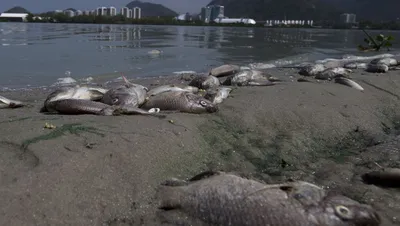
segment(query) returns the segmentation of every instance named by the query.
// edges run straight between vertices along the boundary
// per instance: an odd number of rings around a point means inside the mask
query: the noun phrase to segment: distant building
[[[98,7],[96,10],[96,15],[99,16],[105,16],[107,12],[107,8],[105,7]]]
[[[175,17],[176,20],[181,21],[190,21],[192,20],[192,16],[188,13],[184,13],[186,14],[177,15],[179,16]]]
[[[129,18],[131,18],[129,11],[130,9],[127,7],[123,7],[122,9],[121,7],[120,14],[123,16]]]
[[[224,18],[224,6],[216,5],[209,5],[211,6],[204,7],[202,8],[201,13],[201,20],[207,23],[208,23],[211,21],[213,21],[218,18]]]
[[[137,7],[135,7],[131,10],[133,10],[133,18],[136,19],[141,19],[141,8]]]
[[[83,11],[79,10],[76,10],[75,14],[76,16],[80,16],[83,15]]]
[[[55,13],[63,13],[63,10],[54,10]]]
[[[247,18],[218,18],[213,21],[216,23],[238,23],[251,24],[255,25],[256,23],[257,22],[253,19]]]
[[[69,17],[74,17],[75,16],[75,12],[72,10],[64,10],[63,13]]]
[[[355,14],[343,13],[345,14],[341,14],[340,17],[340,22],[346,24],[355,24],[356,22],[356,16]]]
[[[91,15],[91,11],[89,10],[85,10],[84,12],[83,10],[83,15],[87,15],[85,16]]]
[[[106,15],[109,16],[116,16],[117,12],[117,9],[114,7],[108,7],[106,10]]]
[[[27,13],[1,13],[0,15],[0,19],[3,19],[14,22],[25,22],[28,15]]]

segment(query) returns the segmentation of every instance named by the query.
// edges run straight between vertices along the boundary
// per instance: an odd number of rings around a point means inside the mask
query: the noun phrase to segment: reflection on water
[[[2,79],[7,85],[48,84],[63,76],[65,71],[71,71],[71,76],[78,77],[108,73],[118,71],[123,72],[129,76],[146,76],[170,74],[175,71],[190,70],[201,71],[208,70],[210,66],[225,63],[235,63],[243,65],[260,62],[269,62],[279,59],[295,59],[303,60],[318,59],[326,57],[339,57],[344,54],[358,54],[356,49],[357,45],[363,43],[364,35],[361,31],[347,30],[291,29],[275,28],[244,28],[222,27],[123,25],[46,24],[10,23],[0,23],[0,55],[2,59]],[[150,50],[160,50],[163,54],[155,55],[149,54]],[[400,39],[399,32],[384,32],[395,36],[396,40]],[[371,32],[373,36],[379,32]]]

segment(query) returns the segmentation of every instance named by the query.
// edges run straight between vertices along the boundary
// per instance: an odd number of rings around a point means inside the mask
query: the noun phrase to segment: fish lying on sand
[[[326,67],[322,64],[312,64],[314,65],[309,65],[305,66],[299,70],[301,71],[297,72],[301,75],[306,76],[313,76],[313,77],[325,70],[326,70]]]
[[[389,66],[385,64],[368,64],[366,70],[367,72],[376,73],[384,73],[389,71]]]
[[[268,86],[275,85],[276,83],[269,80],[271,76],[261,71],[255,70],[243,70],[227,78],[223,83],[223,85],[244,86]]]
[[[228,76],[233,74],[239,72],[240,68],[238,65],[226,64],[228,65],[223,65],[212,69],[209,74],[213,76],[218,77]]]
[[[81,114],[107,115],[108,116],[116,114],[116,108],[106,104],[99,102],[83,99],[58,99],[60,100],[51,101],[47,103],[46,108],[47,112],[53,113],[70,114],[76,115]]]
[[[226,87],[219,87],[216,89],[212,90],[208,90],[204,97],[204,98],[209,100],[213,103],[215,104],[219,104],[223,102],[224,99],[228,98],[229,95],[232,90],[232,88]]]
[[[266,184],[227,173],[219,172],[204,172],[187,181],[175,179],[167,180],[158,188],[156,196],[159,201],[159,210],[158,215],[163,221],[176,225],[246,225],[263,226],[267,225],[280,226],[354,226],[377,226],[381,224],[381,219],[377,212],[369,205],[361,204],[356,201],[341,195],[335,195],[313,184],[301,181],[278,184]]]
[[[350,79],[343,77],[338,77],[336,78],[335,79],[335,83],[337,83],[345,85],[356,89],[362,91],[365,89],[360,85],[354,81]]]
[[[15,100],[12,100],[2,96],[0,96],[0,109],[11,108],[17,108],[25,106],[25,104],[23,102]]]
[[[349,69],[366,69],[368,65],[367,63],[363,63],[351,62],[352,63],[348,63],[343,66],[344,68]]]
[[[212,113],[218,111],[217,105],[206,99],[198,95],[189,92],[181,91],[174,92],[166,92],[158,94],[159,95],[149,97],[147,101],[140,108],[147,109],[158,108],[162,111],[177,111],[189,113]]]
[[[398,61],[396,59],[392,58],[376,58],[378,59],[374,59],[369,63],[372,64],[384,64],[388,66],[388,67],[392,66],[396,66],[398,65]]]
[[[107,89],[105,89],[98,87],[74,86],[76,87],[61,87],[49,94],[44,102],[44,106],[42,107],[40,111],[44,112],[48,111],[46,106],[50,102],[67,99],[71,99],[90,100],[95,101],[100,100],[107,91]]]
[[[384,168],[384,169],[377,171],[373,171],[362,175],[362,178],[365,183],[388,187],[395,187],[400,188],[400,169],[398,168]]]
[[[164,92],[175,91],[185,91],[193,93],[197,93],[199,90],[199,88],[192,86],[181,84],[172,84],[170,85],[164,85],[156,87],[147,92],[147,96],[154,96]]]
[[[319,73],[315,76],[315,79],[326,80],[331,80],[336,77],[347,77],[350,72],[351,74],[352,70],[343,68],[342,67],[338,67],[336,68],[329,68]]]
[[[157,113],[161,110],[158,108],[152,108],[147,111],[143,109],[139,108],[146,100],[148,88],[138,84],[131,83],[123,76],[125,83],[124,85],[108,90],[104,95],[101,101],[102,102],[108,105],[114,106],[118,106],[119,109],[123,110],[124,114],[137,114],[150,115],[154,115],[154,113]],[[165,117],[164,115],[160,117]]]
[[[194,78],[193,78],[189,84],[189,86],[197,87],[197,88],[206,90],[212,88],[210,89],[220,86],[220,82],[218,78],[214,76],[210,75],[206,76],[202,75],[199,75]]]

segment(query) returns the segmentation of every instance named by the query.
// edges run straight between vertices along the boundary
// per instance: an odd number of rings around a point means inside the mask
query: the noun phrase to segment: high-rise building
[[[96,10],[96,15],[99,16],[103,16],[107,15],[107,8],[105,7],[98,7]]]
[[[126,7],[123,7],[122,9],[121,7],[120,14],[125,17],[130,18],[129,15],[129,11],[130,9]]]
[[[211,6],[204,7],[202,8],[201,13],[201,20],[207,23],[211,21],[213,21],[218,18],[223,18],[224,16],[224,6],[216,5],[209,5]]]
[[[133,10],[133,18],[136,19],[141,19],[141,8],[137,7],[135,7],[131,10]]]
[[[355,14],[343,13],[345,14],[341,14],[340,17],[340,21],[341,23],[350,24],[355,24],[356,22],[356,16]]]
[[[108,7],[107,10],[107,16],[116,16],[117,12],[117,9],[114,7]]]

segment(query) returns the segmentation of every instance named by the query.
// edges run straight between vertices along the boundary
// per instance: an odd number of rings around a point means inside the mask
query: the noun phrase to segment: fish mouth
[[[209,113],[213,113],[218,111],[219,110],[217,106],[215,105],[211,106],[207,106],[206,108],[206,111]]]

